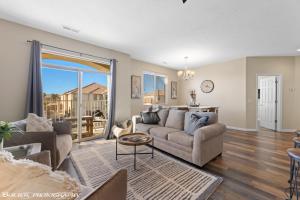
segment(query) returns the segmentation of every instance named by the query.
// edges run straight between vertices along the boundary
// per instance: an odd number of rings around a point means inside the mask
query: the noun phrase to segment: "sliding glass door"
[[[96,138],[103,136],[108,114],[108,101],[107,97],[108,91],[108,86],[107,88],[109,74],[89,66],[74,62],[70,62],[62,60],[52,59],[43,59],[42,72],[42,79],[44,98],[43,97],[44,112],[44,116],[54,121],[66,120],[72,124],[72,137],[74,141],[81,141]]]

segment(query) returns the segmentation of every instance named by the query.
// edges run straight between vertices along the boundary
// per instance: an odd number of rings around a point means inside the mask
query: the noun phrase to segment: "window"
[[[152,73],[144,73],[143,82],[144,80],[144,103],[145,105],[158,104],[165,104],[165,84],[166,78],[164,75],[160,75]]]

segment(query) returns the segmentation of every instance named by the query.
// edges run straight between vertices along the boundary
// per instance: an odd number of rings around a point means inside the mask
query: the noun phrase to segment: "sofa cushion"
[[[157,113],[160,119],[159,124],[161,126],[165,126],[169,113],[169,109],[162,109],[157,112]]]
[[[173,110],[173,109],[169,111],[169,113],[165,126],[171,128],[180,129],[178,130],[183,130],[184,126],[184,122],[185,114],[186,111],[182,110]]]
[[[147,124],[139,123],[135,125],[135,130],[136,132],[140,132],[149,133],[149,130],[154,127],[160,127],[159,125],[155,124]]]
[[[179,131],[181,132],[176,132],[169,134],[168,135],[168,141],[170,141],[186,147],[191,147],[192,149],[194,137],[185,133],[184,131]]]
[[[212,112],[186,112],[185,114],[184,127],[184,131],[187,132],[188,132],[188,128],[190,123],[190,117],[192,114],[196,114],[201,117],[207,116],[209,117],[207,123],[207,125],[213,124],[218,122],[218,115],[216,113]]]
[[[165,127],[154,127],[156,128],[151,128],[150,130],[150,134],[151,136],[160,138],[165,139],[167,140],[168,134],[180,131],[177,129]]]

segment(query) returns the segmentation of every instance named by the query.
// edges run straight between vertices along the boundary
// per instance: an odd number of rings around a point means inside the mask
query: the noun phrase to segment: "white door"
[[[276,82],[276,76],[259,76],[258,81],[259,81],[260,97],[258,100],[258,117],[261,128],[262,127],[273,130],[276,130],[276,123],[277,116],[276,118],[277,112],[276,108],[277,104],[276,102],[277,100],[277,94],[276,89],[277,91]]]

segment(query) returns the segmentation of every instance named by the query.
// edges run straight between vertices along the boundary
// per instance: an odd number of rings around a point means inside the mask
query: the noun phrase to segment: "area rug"
[[[87,147],[76,150],[71,152],[71,158],[83,184],[95,188],[101,185],[113,175],[117,171],[121,169],[127,169],[128,173],[128,190],[127,199],[132,200],[153,199],[161,199],[165,200],[170,199],[194,199],[201,200],[208,199],[222,181],[221,177],[215,176],[194,167],[169,156],[159,151],[155,150],[153,159],[148,154],[137,155],[137,170],[132,169],[134,160],[133,155],[124,155],[118,156],[118,160],[115,159],[115,140],[107,141],[103,140]],[[118,145],[118,153],[128,153],[133,152],[133,147],[128,146]],[[151,152],[151,148],[146,146],[137,146],[137,152]]]

